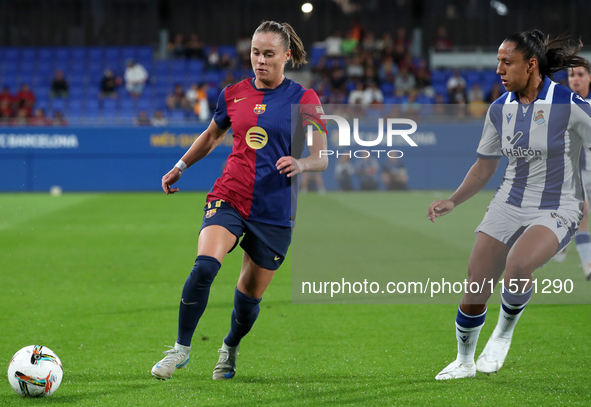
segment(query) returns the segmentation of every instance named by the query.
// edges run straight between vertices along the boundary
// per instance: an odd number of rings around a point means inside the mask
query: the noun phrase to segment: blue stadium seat
[[[103,63],[104,52],[103,48],[98,47],[95,47],[87,49],[87,55],[88,63],[97,64],[102,65]]]
[[[86,59],[86,48],[84,47],[73,47],[71,51],[71,58],[72,62],[79,64],[84,64]]]
[[[138,59],[141,60],[152,60],[153,58],[153,49],[150,47],[138,47]]]
[[[26,47],[28,48],[21,48],[20,51],[20,57],[19,59],[23,62],[28,62],[32,63],[36,61],[37,53],[37,52],[36,48],[32,48]]]
[[[51,64],[53,61],[53,49],[51,48],[40,48],[38,51],[37,57],[37,61],[40,65],[45,64]]]
[[[6,63],[7,62],[12,63],[16,63],[18,59],[18,49],[13,47],[9,47],[11,48],[5,48],[4,55]]]
[[[204,61],[202,60],[189,60],[187,63],[187,71],[191,74],[196,73],[200,73],[203,71],[204,65]]]
[[[69,47],[59,47],[54,50],[54,54],[55,62],[57,63],[66,64],[69,62],[70,58],[70,51],[71,51]]]
[[[386,95],[392,95],[394,92],[394,84],[385,82],[381,84],[381,89],[383,94]]]
[[[235,58],[237,54],[236,47],[233,45],[220,45],[222,46],[218,46],[218,52],[220,56],[224,56],[222,55],[227,54],[232,58]]]
[[[52,100],[51,107],[53,111],[57,110],[64,111],[67,105],[69,105],[68,101],[65,99],[59,98],[55,98]]]
[[[137,47],[122,47],[120,51],[120,58],[124,61],[129,59],[138,60],[138,51]]]
[[[311,50],[311,63],[314,68],[318,64],[320,60],[326,53],[326,48],[324,47],[317,46],[313,46]]]

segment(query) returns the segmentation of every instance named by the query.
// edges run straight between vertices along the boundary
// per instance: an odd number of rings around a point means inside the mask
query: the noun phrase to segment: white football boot
[[[190,360],[190,355],[187,350],[188,348],[190,351],[190,347],[179,347],[183,345],[175,344],[175,347],[165,352],[166,356],[153,367],[151,371],[152,376],[158,379],[163,380],[170,379],[175,371],[177,369],[181,369],[187,366]]]
[[[503,365],[511,344],[511,338],[495,338],[491,337],[487,343],[484,349],[478,358],[476,364],[476,368],[478,372],[488,374],[497,372]]]
[[[213,380],[222,380],[231,379],[235,376],[236,370],[236,361],[240,344],[234,347],[229,347],[223,342],[222,348],[217,351],[220,353],[219,359],[214,369],[213,374]]]
[[[474,363],[468,364],[455,360],[440,372],[435,378],[437,380],[444,380],[455,379],[468,378],[475,377],[476,371],[476,367]]]

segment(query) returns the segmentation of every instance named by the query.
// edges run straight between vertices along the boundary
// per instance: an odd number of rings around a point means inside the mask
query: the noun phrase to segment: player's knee
[[[188,278],[193,289],[200,289],[209,288],[213,282],[218,272],[221,267],[221,263],[214,257],[199,255],[196,259],[195,264]]]

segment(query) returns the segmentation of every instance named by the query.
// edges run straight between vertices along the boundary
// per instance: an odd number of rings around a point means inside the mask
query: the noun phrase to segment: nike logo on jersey
[[[235,97],[234,102],[234,103],[238,103],[238,102],[247,98],[248,97],[243,97],[245,98],[237,99]]]
[[[275,256],[274,260],[276,261],[281,259],[281,257],[279,256]]]
[[[193,305],[197,304],[197,302],[193,302],[189,303],[184,300],[184,298],[182,298],[181,301],[184,305]]]

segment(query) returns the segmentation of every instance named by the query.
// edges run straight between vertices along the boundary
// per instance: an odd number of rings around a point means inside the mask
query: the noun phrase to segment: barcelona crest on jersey
[[[255,114],[262,114],[265,112],[266,108],[266,104],[256,104],[254,110],[253,110]]]
[[[212,210],[208,210],[205,215],[206,218],[210,218],[216,214],[217,210],[218,209],[210,209]]]

